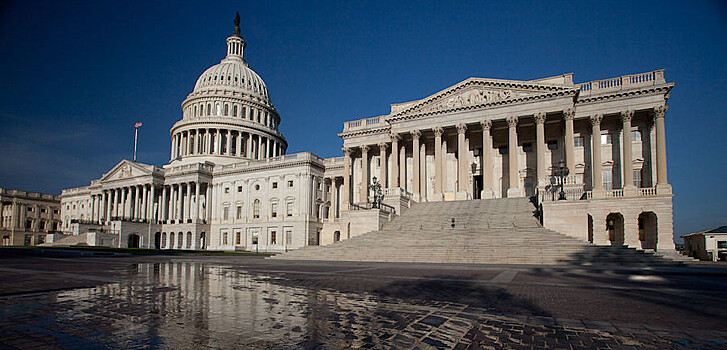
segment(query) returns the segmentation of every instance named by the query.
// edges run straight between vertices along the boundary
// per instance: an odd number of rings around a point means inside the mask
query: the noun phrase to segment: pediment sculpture
[[[424,111],[435,111],[461,107],[501,101],[510,99],[521,94],[508,89],[500,90],[495,90],[473,89],[454,96],[441,98],[431,102],[421,110]]]

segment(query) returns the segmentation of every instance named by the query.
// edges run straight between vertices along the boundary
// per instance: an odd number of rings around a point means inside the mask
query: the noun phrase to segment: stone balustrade
[[[651,86],[666,83],[664,76],[664,69],[642,73],[601,80],[598,80],[579,84],[580,94],[583,95],[588,95],[594,93],[609,92],[633,88],[636,87]]]

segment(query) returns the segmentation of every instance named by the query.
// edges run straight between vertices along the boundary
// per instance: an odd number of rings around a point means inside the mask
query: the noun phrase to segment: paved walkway
[[[727,271],[719,269],[665,269],[661,270],[594,268],[430,265],[420,264],[313,263],[273,262],[252,257],[159,257],[97,258],[0,257],[0,349],[63,348],[280,348],[339,349],[343,348],[446,349],[727,349]]]

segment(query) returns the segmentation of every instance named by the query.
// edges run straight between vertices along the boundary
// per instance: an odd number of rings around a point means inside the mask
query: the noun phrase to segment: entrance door
[[[481,194],[483,186],[483,176],[481,175],[477,175],[473,176],[473,199],[481,199]]]
[[[159,232],[158,231],[155,235],[155,242],[154,240],[155,249],[160,249],[161,247],[161,233]]]
[[[140,236],[136,234],[130,234],[128,240],[128,248],[139,248],[140,240]]]

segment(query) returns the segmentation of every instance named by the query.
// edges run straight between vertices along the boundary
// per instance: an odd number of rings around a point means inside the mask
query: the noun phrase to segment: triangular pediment
[[[426,114],[462,108],[483,108],[489,106],[511,103],[537,98],[568,93],[574,93],[578,90],[576,86],[543,83],[534,81],[523,81],[477,78],[471,78],[457,84],[418,101],[399,104],[392,108],[392,117],[421,114]]]
[[[108,172],[101,177],[100,181],[103,182],[127,179],[128,178],[151,175],[153,172],[153,165],[142,164],[123,159],[125,160],[120,161],[120,162]]]

